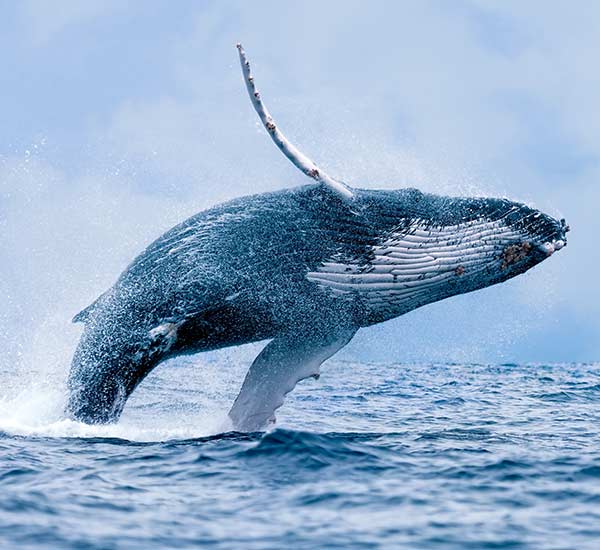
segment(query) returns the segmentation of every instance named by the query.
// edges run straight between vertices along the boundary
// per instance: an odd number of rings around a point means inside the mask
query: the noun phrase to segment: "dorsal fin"
[[[261,121],[274,142],[287,158],[306,175],[321,183],[328,188],[345,199],[352,199],[354,195],[352,189],[345,184],[334,179],[321,169],[309,158],[300,151],[292,144],[288,140],[278,128],[263,102],[254,82],[254,78],[251,72],[249,63],[242,45],[238,43],[237,47],[245,82],[251,101]]]
[[[90,316],[93,312],[98,306],[107,293],[107,292],[102,293],[97,299],[88,306],[75,315],[72,320],[73,323],[77,323],[81,322],[83,323],[87,322]]]
[[[88,319],[90,314],[94,308],[95,306],[95,302],[90,305],[82,310],[73,317],[72,320],[73,323],[81,323],[79,322],[85,323]]]

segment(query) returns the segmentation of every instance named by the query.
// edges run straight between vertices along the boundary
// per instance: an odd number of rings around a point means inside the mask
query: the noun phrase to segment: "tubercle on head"
[[[510,266],[522,260],[528,256],[533,248],[532,242],[526,241],[520,244],[509,245],[503,250],[501,259],[502,259],[501,269],[504,270]]]

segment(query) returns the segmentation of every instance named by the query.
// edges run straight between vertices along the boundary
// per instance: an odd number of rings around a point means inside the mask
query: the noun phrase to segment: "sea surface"
[[[378,364],[331,360],[323,367],[321,379],[302,382],[279,410],[277,428],[262,434],[219,433],[225,413],[251,358],[234,355],[187,358],[162,365],[138,388],[118,425],[92,428],[60,418],[64,394],[60,380],[0,374],[0,548],[113,549],[139,548],[330,549],[404,548],[409,549],[600,549],[600,364],[503,364]]]

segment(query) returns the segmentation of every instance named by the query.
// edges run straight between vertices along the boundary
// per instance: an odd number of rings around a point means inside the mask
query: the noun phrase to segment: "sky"
[[[599,223],[597,209],[600,199],[600,77],[596,62],[600,43],[600,3],[570,3],[460,1],[326,1],[280,2],[56,0],[0,0],[0,345],[0,368],[16,362],[26,369],[68,363],[82,327],[70,324],[71,317],[109,287],[137,253],[170,227],[198,211],[234,197],[304,184],[308,181],[276,149],[260,125],[246,95],[234,44],[243,42],[265,102],[287,136],[331,175],[356,187],[389,189],[409,186],[440,194],[502,196],[525,202],[557,217],[565,217],[571,226],[568,247],[528,273],[507,283],[433,304],[386,323],[362,330],[342,353],[343,358],[395,362],[565,362],[600,360]]]

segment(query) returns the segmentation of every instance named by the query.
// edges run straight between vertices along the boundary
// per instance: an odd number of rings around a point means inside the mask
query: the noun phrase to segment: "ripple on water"
[[[600,536],[600,368],[596,365],[386,365],[333,362],[325,368],[321,380],[302,382],[280,411],[278,428],[266,434],[219,433],[219,426],[245,365],[233,365],[239,372],[221,373],[218,363],[199,366],[188,360],[174,369],[162,369],[135,395],[119,425],[104,427],[83,426],[60,418],[60,405],[40,405],[44,395],[37,394],[31,404],[1,401],[0,409],[0,548],[283,548],[468,548],[595,549]],[[177,387],[182,376],[187,379],[184,395]]]

